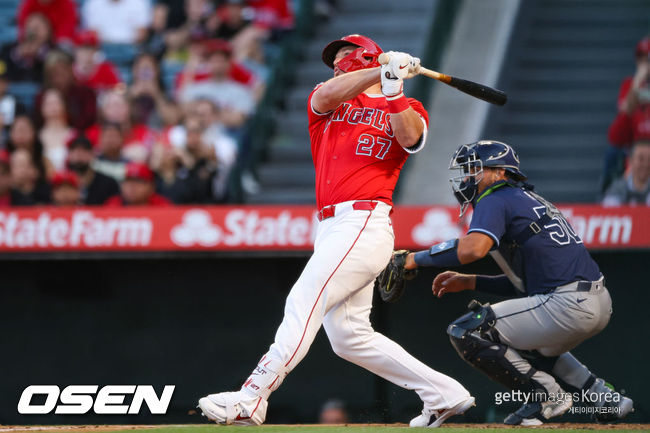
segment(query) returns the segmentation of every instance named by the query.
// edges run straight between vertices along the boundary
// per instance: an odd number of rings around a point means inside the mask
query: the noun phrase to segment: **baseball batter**
[[[373,40],[360,35],[348,35],[327,45],[322,54],[323,62],[335,71],[333,78],[316,86],[309,97],[307,106],[312,154],[316,173],[316,195],[319,220],[313,255],[287,297],[283,320],[276,333],[275,340],[239,391],[213,394],[199,400],[199,406],[205,416],[220,424],[260,425],[264,422],[270,395],[305,356],[322,324],[336,354],[402,387],[415,391],[424,403],[423,413],[411,421],[412,426],[437,426],[450,416],[464,412],[474,404],[474,399],[462,385],[455,380],[428,367],[391,340],[373,330],[369,318],[373,293],[373,281],[390,259],[394,241],[390,217],[393,191],[403,165],[409,155],[418,151],[425,145],[428,117],[421,103],[403,95],[403,79],[416,75],[420,60],[405,53],[391,52],[391,62],[380,67],[377,59],[382,50]]]
[[[575,399],[594,406],[597,419],[603,421],[619,420],[633,410],[633,401],[606,387],[604,380],[596,377],[568,351],[604,329],[611,316],[611,301],[603,276],[576,233],[556,207],[534,192],[531,185],[524,183],[526,177],[519,169],[519,160],[514,150],[505,143],[485,140],[460,147],[452,158],[450,169],[459,170],[459,175],[451,179],[454,193],[461,204],[461,214],[471,205],[474,211],[468,233],[464,237],[437,244],[428,250],[407,254],[404,268],[413,269],[419,266],[454,267],[473,262],[490,253],[505,274],[498,276],[466,275],[451,271],[442,272],[433,281],[433,293],[439,297],[446,293],[474,290],[506,296],[521,296],[492,305],[473,302],[469,307],[473,310],[452,323],[448,329],[451,341],[462,358],[494,380],[511,389],[529,391],[534,398],[504,420],[506,424],[537,425],[570,409]],[[572,394],[564,392],[556,379],[561,379]]]

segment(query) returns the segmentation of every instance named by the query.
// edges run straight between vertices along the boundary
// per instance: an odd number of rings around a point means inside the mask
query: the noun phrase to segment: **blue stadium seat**
[[[18,36],[18,30],[16,26],[2,25],[0,23],[0,46],[10,42],[16,41]]]
[[[174,88],[174,83],[176,75],[182,71],[185,65],[179,62],[171,62],[161,61],[161,71],[163,83],[168,94],[172,95]]]
[[[129,66],[121,66],[117,68],[119,73],[120,77],[125,84],[130,85],[132,82],[132,74],[131,67]]]
[[[103,43],[101,47],[102,52],[106,55],[107,59],[114,63],[117,67],[124,66],[129,66],[137,53],[137,47],[133,45],[127,44],[111,44]]]
[[[15,6],[11,4],[5,4],[0,1],[0,23],[3,25],[8,25],[12,24],[16,22],[16,16],[17,12]]]
[[[14,82],[10,83],[8,93],[13,95],[30,111],[32,110],[34,103],[34,99],[41,89],[40,83],[30,82]]]

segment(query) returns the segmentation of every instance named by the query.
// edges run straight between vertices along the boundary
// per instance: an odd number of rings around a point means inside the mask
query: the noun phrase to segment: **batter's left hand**
[[[395,75],[392,70],[389,63],[381,66],[381,90],[384,95],[388,97],[396,96],[402,93],[403,87],[403,79]]]
[[[446,271],[437,275],[433,282],[432,287],[433,294],[439,298],[441,298],[444,294],[449,293],[459,292],[467,290],[474,290],[476,281],[475,275],[462,274],[454,271]]]

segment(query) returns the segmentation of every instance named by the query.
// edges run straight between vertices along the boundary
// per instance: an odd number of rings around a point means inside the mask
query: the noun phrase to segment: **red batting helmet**
[[[324,49],[322,53],[322,58],[325,64],[333,69],[335,56],[341,47],[351,45],[360,47],[339,61],[337,67],[345,72],[349,72],[362,69],[379,66],[378,57],[383,51],[373,40],[365,36],[357,34],[352,34],[342,37],[341,39],[330,42]]]

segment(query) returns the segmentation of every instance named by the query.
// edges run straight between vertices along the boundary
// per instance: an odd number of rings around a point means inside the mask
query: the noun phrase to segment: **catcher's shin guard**
[[[529,366],[525,371],[521,371],[510,361],[515,355],[512,349],[498,341],[498,335],[493,328],[496,320],[495,314],[489,304],[482,305],[473,300],[469,306],[471,311],[450,324],[447,330],[452,344],[462,359],[492,379],[511,389],[516,389],[528,391],[532,391],[537,388],[544,388],[530,380],[537,370]]]

